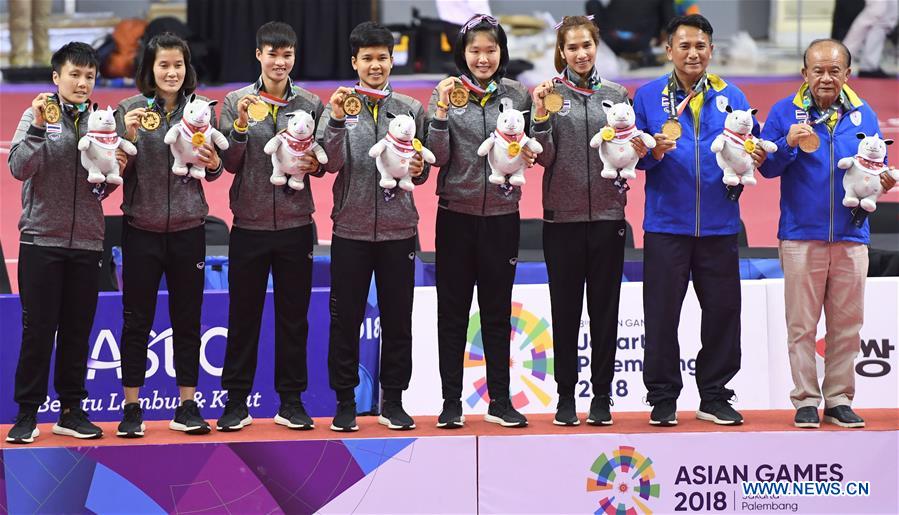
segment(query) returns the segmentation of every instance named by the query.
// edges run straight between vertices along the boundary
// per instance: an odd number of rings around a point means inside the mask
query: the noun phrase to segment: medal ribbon
[[[829,120],[836,114],[839,113],[840,108],[842,107],[847,111],[851,108],[843,92],[841,91],[838,101],[836,102],[823,112],[820,116],[808,124],[813,126]],[[807,88],[803,95],[803,106],[811,120],[811,109],[813,106],[817,108],[811,95],[810,88]]]
[[[388,89],[379,90],[362,86],[357,84],[354,88],[355,92],[377,101],[386,98],[390,94],[390,90]]]
[[[561,76],[556,78],[555,80],[564,84],[571,89],[584,96],[590,96],[601,88],[601,80],[596,69],[594,67],[589,78],[587,79],[585,83],[587,87],[581,87],[575,84],[571,79],[573,74],[576,78],[580,78],[577,74],[573,72],[568,68],[564,69]]]
[[[485,89],[481,87],[465,75],[461,75],[459,78],[465,87],[472,93],[479,97],[483,97],[485,95],[496,91],[497,87],[496,81],[491,81]]]
[[[688,95],[678,105],[676,102],[677,83],[673,72],[669,77],[668,86],[669,114],[668,120],[674,120],[678,118],[692,99],[697,95],[705,90],[707,83],[707,74],[704,73],[702,77],[695,84]],[[676,109],[673,107],[677,105]]]
[[[279,98],[272,95],[263,91],[259,91],[258,96],[265,102],[272,105],[277,106],[280,108],[288,105],[288,101],[284,99]]]

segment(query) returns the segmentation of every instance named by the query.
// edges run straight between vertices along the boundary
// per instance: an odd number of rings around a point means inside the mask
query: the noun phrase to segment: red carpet
[[[3,448],[157,445],[180,443],[211,443],[362,438],[465,436],[469,435],[484,436],[548,435],[610,433],[615,434],[689,433],[799,431],[810,432],[815,430],[794,428],[792,424],[793,411],[789,410],[742,411],[746,422],[740,426],[721,426],[697,420],[693,412],[679,411],[679,425],[668,428],[656,428],[648,424],[648,412],[614,413],[614,426],[594,427],[583,423],[576,427],[560,427],[552,424],[553,414],[528,415],[530,425],[526,428],[505,428],[484,421],[481,416],[468,416],[465,427],[457,430],[442,430],[435,427],[436,417],[416,417],[417,429],[410,431],[392,431],[377,423],[377,417],[361,417],[357,419],[360,430],[352,433],[340,433],[329,430],[331,420],[327,418],[315,419],[316,429],[309,431],[292,431],[276,424],[270,419],[255,419],[252,425],[238,432],[224,433],[213,430],[210,434],[199,436],[186,435],[168,429],[168,421],[148,422],[146,436],[140,439],[124,439],[115,437],[116,422],[100,423],[106,435],[98,440],[80,440],[51,434],[52,424],[39,424],[41,434],[32,445],[14,445],[2,443]],[[899,409],[862,409],[857,411],[866,421],[867,427],[863,429],[847,429],[823,423],[818,431],[899,431]],[[4,438],[11,425],[0,425],[0,433]]]
[[[0,166],[0,239],[14,291],[17,291],[16,262],[18,255],[18,219],[21,213],[21,184],[10,176],[6,160],[14,129],[23,111],[40,89],[36,87],[32,90],[5,87],[0,96],[3,107],[0,118],[4,131],[0,138],[0,152],[4,157]],[[740,201],[750,246],[776,246],[779,192],[777,180],[760,179],[758,186],[746,189]],[[851,84],[872,106],[879,116],[885,136],[899,139],[899,101],[896,96],[897,81],[869,79],[855,79]],[[737,79],[731,80],[743,89],[753,106],[759,108],[759,120],[763,121],[771,104],[793,92],[798,85],[798,79]],[[421,218],[420,227],[422,250],[433,250],[436,209],[435,183],[433,177],[414,194]],[[317,210],[314,216],[321,240],[330,240],[333,176],[314,180],[312,189]],[[522,218],[540,218],[542,214],[540,189],[542,169],[535,167],[528,174],[521,205]],[[634,230],[636,247],[642,247],[643,193],[643,177],[639,174],[629,193],[626,216]],[[205,186],[212,214],[230,223],[232,219],[228,204],[228,190],[231,184],[232,175]],[[101,88],[95,91],[94,100],[102,105],[116,105],[123,98],[134,93],[130,90]],[[401,78],[393,83],[397,90],[411,95],[426,103],[430,96],[431,88],[404,88]],[[119,190],[103,203],[106,214],[120,214],[121,194]],[[203,94],[221,101],[231,87],[200,88]],[[303,84],[322,98],[330,97],[331,85]],[[899,157],[899,144],[889,147],[890,158],[895,162]],[[899,201],[899,186],[882,200]],[[640,82],[627,81],[631,93]]]

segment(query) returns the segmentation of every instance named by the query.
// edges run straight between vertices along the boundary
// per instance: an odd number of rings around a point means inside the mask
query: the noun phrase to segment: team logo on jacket
[[[571,101],[566,99],[567,100],[564,100],[562,108],[557,114],[561,116],[566,116],[569,114],[571,107]]]
[[[205,262],[203,261],[196,263],[196,268],[199,270],[203,270],[205,266]]]
[[[716,105],[719,111],[723,113],[727,112],[726,111],[726,107],[728,106],[728,98],[725,96],[721,95],[721,96],[716,97]]]
[[[805,123],[808,119],[808,113],[804,110],[796,109],[795,112],[795,117],[797,122],[801,123]]]
[[[862,113],[859,111],[855,111],[850,114],[850,120],[855,126],[859,126],[861,123]]]
[[[349,129],[355,128],[358,123],[358,115],[349,115],[347,114],[345,118],[345,126],[348,130]]]

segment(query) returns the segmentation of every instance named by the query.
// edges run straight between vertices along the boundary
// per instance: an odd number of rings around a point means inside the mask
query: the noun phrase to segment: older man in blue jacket
[[[674,18],[669,24],[667,53],[674,66],[673,72],[641,87],[635,94],[636,125],[639,129],[654,135],[658,146],[637,165],[646,171],[646,197],[644,227],[644,285],[643,294],[646,334],[644,365],[644,382],[647,388],[647,402],[653,406],[649,424],[660,426],[677,425],[676,402],[682,388],[679,344],[677,334],[682,304],[691,276],[702,310],[701,335],[702,348],[697,357],[696,376],[701,402],[696,418],[726,425],[740,424],[744,418],[728,403],[735,393],[725,386],[740,369],[740,323],[741,297],[737,238],[740,228],[739,205],[729,198],[721,170],[710,147],[715,137],[723,131],[728,106],[740,110],[750,109],[746,97],[738,88],[706,72],[713,50],[711,24],[699,14]],[[759,147],[753,155],[756,166],[764,160],[765,152]]]
[[[805,52],[802,73],[804,81],[798,92],[776,103],[767,118],[762,137],[775,142],[779,148],[759,170],[766,178],[781,177],[781,191],[779,231],[780,256],[785,278],[785,305],[790,363],[794,384],[790,397],[797,410],[793,425],[808,428],[819,427],[818,407],[823,396],[825,421],[844,427],[864,427],[864,422],[851,408],[855,387],[854,360],[858,353],[863,316],[864,287],[868,266],[869,227],[866,222],[859,227],[853,223],[850,209],[842,206],[844,171],[836,166],[839,159],[856,155],[859,141],[856,134],[880,135],[877,115],[846,83],[850,73],[851,54],[839,41],[825,39],[813,41]],[[816,364],[816,332],[823,306],[826,319],[825,374],[822,387],[818,383]],[[890,189],[896,182],[885,173],[879,179],[884,190]]]

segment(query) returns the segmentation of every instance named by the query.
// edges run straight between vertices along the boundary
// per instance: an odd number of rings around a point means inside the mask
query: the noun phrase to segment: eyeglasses
[[[471,18],[460,30],[461,33],[464,34],[479,24],[483,22],[489,23],[492,27],[496,27],[499,23],[497,19],[491,15],[479,14]]]
[[[565,22],[568,18],[571,18],[568,16],[564,16],[561,21],[554,26],[553,30],[558,30]],[[585,17],[587,20],[592,21],[594,20],[594,15],[589,15]]]

